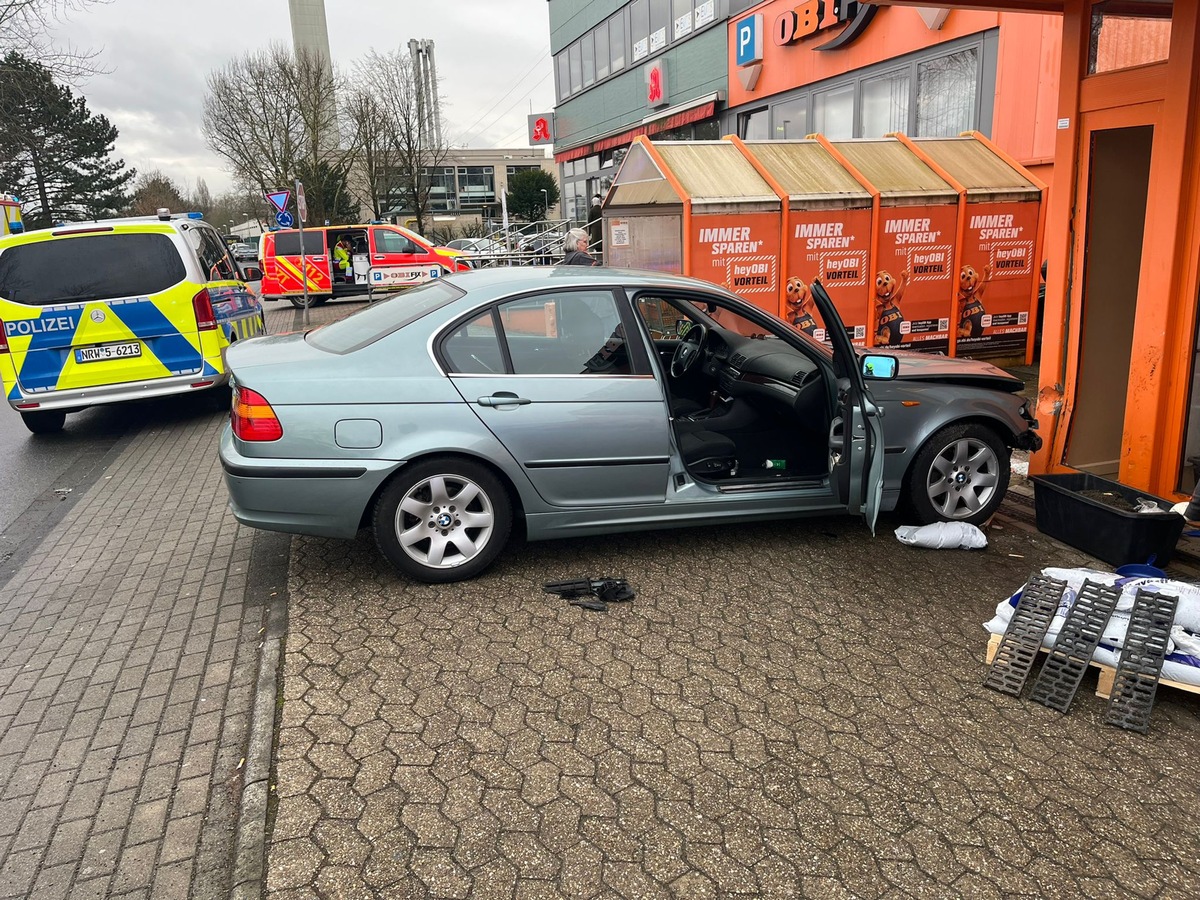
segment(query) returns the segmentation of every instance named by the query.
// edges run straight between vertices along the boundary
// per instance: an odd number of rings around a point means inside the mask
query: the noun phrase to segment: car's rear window
[[[142,296],[158,293],[184,280],[186,271],[180,252],[168,235],[156,233],[105,233],[74,236],[13,246],[0,253],[0,298],[23,305],[42,306],[70,302]]]
[[[308,343],[319,349],[335,353],[346,353],[368,345],[463,296],[465,292],[447,282],[436,280],[408,290],[385,301],[381,301],[362,309],[342,320],[313,330],[307,336]]]

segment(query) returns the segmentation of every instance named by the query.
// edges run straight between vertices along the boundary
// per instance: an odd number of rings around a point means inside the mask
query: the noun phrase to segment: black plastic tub
[[[1150,562],[1159,567],[1166,565],[1172,556],[1185,524],[1183,516],[1169,512],[1173,503],[1156,496],[1088,473],[1030,476],[1035,488],[1035,507],[1037,527],[1042,532],[1114,566]],[[1153,501],[1164,513],[1140,513],[1123,510],[1087,496],[1084,492],[1105,492],[1113,494],[1134,506],[1140,498]]]

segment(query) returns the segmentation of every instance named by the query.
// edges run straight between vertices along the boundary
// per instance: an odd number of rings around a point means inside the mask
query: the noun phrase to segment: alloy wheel
[[[929,501],[937,513],[946,520],[967,520],[989,503],[995,495],[1001,480],[1000,460],[995,451],[988,443],[974,437],[966,436],[949,443],[934,458],[928,472],[926,490]]]
[[[496,522],[493,504],[485,491],[469,478],[452,474],[438,474],[422,479],[408,490],[396,510],[395,527],[400,547],[407,556],[421,565],[437,569],[455,568],[469,562],[482,552],[492,537]]]

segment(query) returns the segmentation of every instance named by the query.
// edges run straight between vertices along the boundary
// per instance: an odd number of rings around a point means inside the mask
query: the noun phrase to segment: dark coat
[[[596,262],[586,251],[574,250],[567,254],[564,258],[561,264],[566,265],[595,266]]]
[[[590,208],[588,214],[588,221],[589,243],[594,246],[599,247],[602,241],[603,233],[603,225],[601,220],[602,212],[602,207],[598,204],[593,204]]]

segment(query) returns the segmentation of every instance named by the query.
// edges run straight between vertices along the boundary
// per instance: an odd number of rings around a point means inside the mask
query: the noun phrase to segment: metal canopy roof
[[[779,199],[767,183],[734,145],[728,142],[689,142],[660,142],[654,146],[694,204],[729,203],[774,203],[778,209]]]
[[[877,189],[884,200],[912,198],[927,202],[956,202],[959,193],[898,140],[888,138],[879,140],[832,141],[832,145]]]
[[[971,137],[951,138],[913,138],[913,142],[955,180],[965,187],[970,197],[1003,195],[1016,199],[1037,199],[1041,194],[1040,188],[1025,177],[983,143]]]
[[[682,199],[660,169],[650,153],[639,143],[634,143],[630,148],[614,179],[611,193],[606,202],[606,207],[680,204]]]
[[[811,200],[842,201],[848,206],[865,206],[871,203],[871,195],[819,142],[812,140],[794,141],[766,141],[746,142],[745,146],[787,194],[791,201]]]

